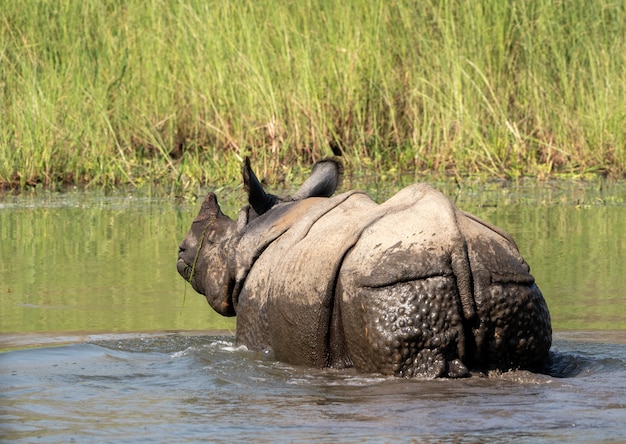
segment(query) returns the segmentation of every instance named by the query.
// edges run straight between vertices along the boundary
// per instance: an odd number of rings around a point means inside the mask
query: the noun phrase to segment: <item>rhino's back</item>
[[[404,281],[419,279],[435,275],[448,275],[452,273],[449,262],[440,257],[449,252],[449,246],[463,241],[455,222],[455,213],[453,205],[444,195],[425,184],[416,184],[404,189],[379,206],[377,218],[369,223],[363,230],[357,242],[346,257],[342,267],[343,272],[351,277],[356,286],[381,287]]]
[[[503,231],[457,209],[447,197],[426,185],[419,184],[406,188],[380,207],[386,209],[386,215],[367,227],[345,259],[338,282],[346,341],[355,365],[363,370],[405,375],[458,376],[468,372],[465,366],[495,368],[521,367],[535,369],[544,361],[550,346],[551,333],[549,316],[545,302],[515,244]]]

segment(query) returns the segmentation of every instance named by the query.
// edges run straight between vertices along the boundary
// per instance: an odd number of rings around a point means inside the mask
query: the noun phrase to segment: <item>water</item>
[[[207,304],[178,275],[175,268],[178,246],[197,210],[196,204],[181,204],[171,200],[120,194],[111,196],[77,192],[69,194],[46,194],[36,197],[7,198],[0,202],[0,316],[2,320],[2,332],[20,333],[43,332],[116,332],[166,330],[234,329],[234,322],[207,310]]]
[[[351,371],[315,370],[293,367],[234,346],[234,321],[214,315],[204,300],[186,286],[175,270],[176,249],[197,210],[197,204],[125,194],[76,193],[13,197],[0,199],[0,350],[0,425],[0,440],[23,442],[228,442],[232,441],[405,442],[626,442],[626,274],[625,185],[567,183],[512,187],[495,184],[444,188],[460,206],[505,228],[515,237],[544,294],[551,311],[555,333],[551,375],[538,375],[520,372],[459,380],[406,380],[357,374]],[[242,195],[237,191],[221,201],[227,213],[234,214]],[[390,187],[370,190],[380,201],[391,193]]]
[[[234,346],[233,336],[168,334],[92,337],[89,341],[65,346],[8,352],[3,355],[0,376],[2,412],[0,429],[6,440],[28,442],[370,442],[567,442],[618,442],[626,440],[626,345],[606,341],[607,337],[589,335],[584,339],[556,334],[553,371],[567,378],[518,372],[487,378],[475,377],[459,380],[408,380],[356,374],[350,371],[314,370],[289,366]]]

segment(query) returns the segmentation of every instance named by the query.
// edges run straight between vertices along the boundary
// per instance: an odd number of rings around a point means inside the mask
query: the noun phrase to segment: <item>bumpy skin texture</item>
[[[277,359],[295,364],[318,367],[355,367],[360,371],[402,376],[459,377],[468,375],[470,370],[541,369],[547,358],[551,342],[550,319],[546,303],[510,235],[458,209],[444,195],[424,184],[409,186],[379,206],[363,193],[353,191],[333,197],[309,197],[309,191],[318,188],[310,183],[296,194],[300,200],[275,203],[261,216],[248,206],[243,208],[236,223],[222,214],[215,198],[209,196],[180,249],[178,269],[220,314],[237,315],[237,342],[255,350],[271,349]],[[190,269],[193,257],[196,263],[193,276]]]
[[[348,347],[355,365],[363,369],[406,376],[424,375],[457,377],[467,375],[468,368],[491,369],[526,368],[538,371],[544,363],[551,343],[551,331],[549,314],[544,300],[517,248],[507,235],[472,216],[459,212],[446,197],[425,185],[417,185],[406,189],[380,207],[394,207],[396,203],[415,202],[405,208],[387,212],[384,217],[368,227],[344,261],[339,281],[342,294],[342,314]]]

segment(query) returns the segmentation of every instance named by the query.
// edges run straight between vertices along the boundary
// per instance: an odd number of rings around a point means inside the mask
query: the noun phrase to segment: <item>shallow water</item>
[[[167,334],[157,335],[94,336],[85,342],[63,346],[7,352],[0,356],[0,397],[2,408],[0,430],[6,440],[28,442],[269,442],[390,442],[394,441],[435,442],[618,442],[626,440],[626,346],[606,339],[623,340],[623,336],[605,332],[596,336],[586,333],[584,342],[574,335],[557,334],[553,354],[553,373],[567,378],[518,372],[457,380],[409,380],[357,374],[349,371],[315,370],[292,367],[234,346],[233,336]]]
[[[407,442],[626,442],[626,348],[626,229],[626,185],[563,183],[538,186],[490,184],[478,187],[443,187],[459,206],[507,229],[516,240],[548,302],[555,330],[551,375],[535,375],[522,372],[457,380],[406,380],[328,370],[322,371],[292,367],[233,346],[234,320],[219,317],[175,272],[176,250],[199,205],[125,194],[72,193],[0,198],[0,351],[0,393],[0,440],[26,442],[159,442],[238,441]],[[242,195],[238,190],[222,201],[224,211],[234,215]],[[391,187],[370,190],[379,201],[391,195]]]

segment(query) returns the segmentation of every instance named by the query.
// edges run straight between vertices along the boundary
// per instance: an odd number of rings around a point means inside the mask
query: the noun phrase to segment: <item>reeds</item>
[[[626,172],[626,6],[622,0],[514,1],[330,1],[222,0],[32,1],[2,0],[0,35],[0,185],[7,187],[72,183],[105,186],[160,182],[177,189],[199,182],[220,183],[235,176],[243,155],[252,155],[264,176],[281,176],[290,168],[330,154],[330,144],[341,149],[352,171],[406,172],[507,177],[602,174],[622,178]]]

